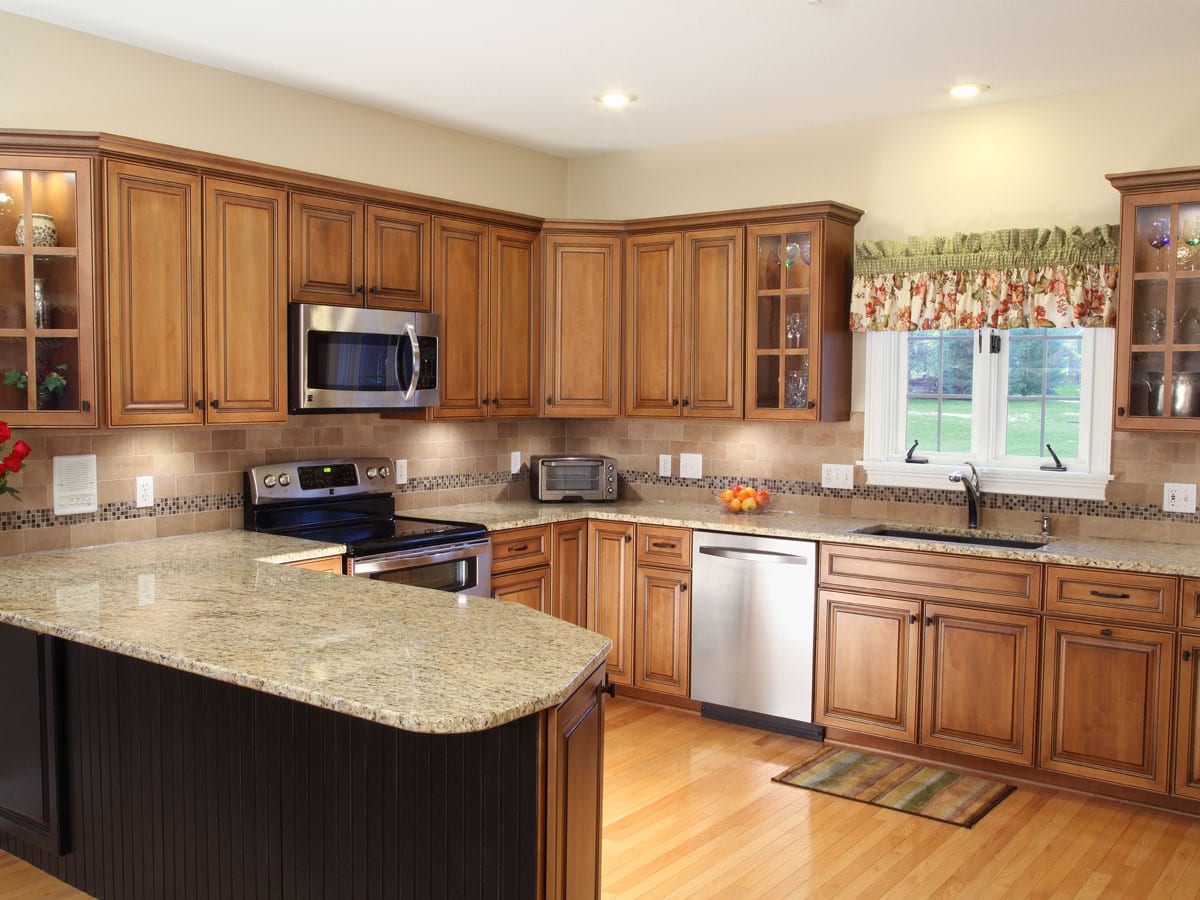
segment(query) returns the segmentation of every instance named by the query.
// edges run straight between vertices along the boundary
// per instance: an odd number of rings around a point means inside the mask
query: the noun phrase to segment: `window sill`
[[[1044,497],[1104,500],[1107,484],[1112,476],[1078,472],[1053,473],[1035,470],[979,468],[980,482],[984,492]],[[898,462],[859,462],[867,475],[867,485],[907,488],[942,490],[963,492],[962,486],[948,481],[949,474],[956,471],[965,471],[967,467],[932,463],[926,464],[913,464]]]

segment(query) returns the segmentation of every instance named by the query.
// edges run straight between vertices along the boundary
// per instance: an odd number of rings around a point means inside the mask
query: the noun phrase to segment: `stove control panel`
[[[357,458],[274,463],[250,467],[244,471],[245,499],[247,505],[355,494],[390,492],[395,488],[391,478],[391,460],[384,458]]]

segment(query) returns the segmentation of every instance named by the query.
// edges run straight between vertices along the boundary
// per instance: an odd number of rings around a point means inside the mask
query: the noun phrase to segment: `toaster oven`
[[[535,455],[530,458],[530,486],[532,499],[546,502],[616,501],[618,476],[615,458],[604,456],[563,456]]]

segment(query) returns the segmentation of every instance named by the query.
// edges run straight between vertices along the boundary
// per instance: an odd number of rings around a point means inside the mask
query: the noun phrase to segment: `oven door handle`
[[[411,402],[415,396],[420,378],[422,363],[420,347],[417,333],[413,324],[410,322],[405,324],[411,348],[412,368],[412,379],[404,395],[404,402]]]
[[[413,568],[467,559],[483,555],[490,546],[487,541],[468,544],[460,544],[430,552],[422,551],[412,551],[408,553],[392,553],[357,559],[352,557],[350,562],[352,575],[367,575],[407,568]]]

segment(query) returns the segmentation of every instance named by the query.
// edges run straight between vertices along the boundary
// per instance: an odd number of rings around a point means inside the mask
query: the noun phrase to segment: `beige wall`
[[[566,164],[561,158],[172,58],[10,14],[0,12],[0,58],[11,88],[5,91],[0,128],[102,131],[410,191],[547,217],[564,215]]]

